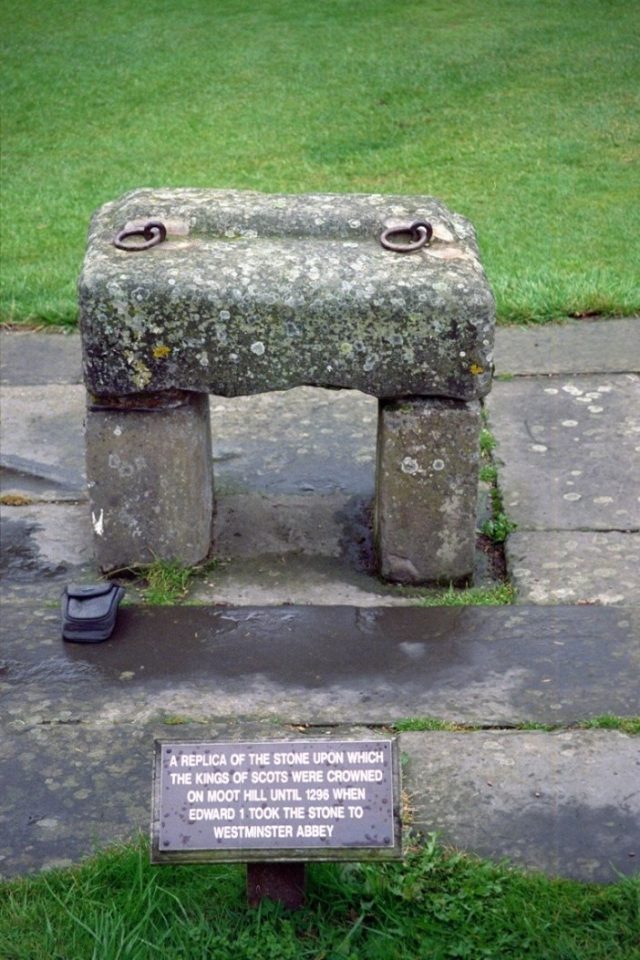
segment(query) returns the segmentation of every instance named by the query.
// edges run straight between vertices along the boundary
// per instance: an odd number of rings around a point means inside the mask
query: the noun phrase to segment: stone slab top
[[[483,396],[490,389],[495,303],[479,258],[474,229],[469,222],[432,197],[365,195],[269,195],[245,191],[190,189],[140,189],[102,207],[93,217],[79,289],[85,383],[98,396],[185,389],[233,397],[304,385],[354,388],[377,397],[440,396],[466,401]],[[379,239],[384,230],[419,220],[430,222],[434,233],[428,244],[409,254],[384,249]],[[140,230],[149,221],[162,221],[168,237],[151,249],[129,252],[114,247],[114,237],[123,230]]]

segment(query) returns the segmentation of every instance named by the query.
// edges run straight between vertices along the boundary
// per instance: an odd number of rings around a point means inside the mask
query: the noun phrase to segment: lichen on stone
[[[466,400],[482,397],[490,387],[495,304],[481,266],[472,225],[433,198],[368,195],[271,196],[247,191],[185,190],[137,190],[102,208],[93,219],[79,290],[86,382],[95,395],[179,389],[233,396],[305,385],[356,388],[376,397],[440,396]],[[408,256],[383,250],[378,237],[387,226],[425,217],[435,226],[432,245]],[[128,254],[113,247],[113,237],[126,224],[142,223],[157,218],[168,224],[168,240],[148,251]]]

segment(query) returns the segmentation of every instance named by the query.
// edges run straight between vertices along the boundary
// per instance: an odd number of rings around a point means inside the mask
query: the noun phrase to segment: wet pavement
[[[429,608],[417,606],[426,591],[389,586],[375,578],[371,561],[370,509],[374,479],[376,402],[361,394],[308,388],[238,400],[211,399],[217,498],[216,543],[218,562],[193,584],[190,607],[123,606],[112,641],[94,646],[61,643],[57,600],[66,582],[96,580],[82,455],[84,398],[78,335],[2,331],[2,646],[0,652],[0,872],[8,875],[77,860],[98,845],[149,825],[153,737],[174,734],[200,739],[274,738],[359,728],[363,734],[405,717],[435,717],[480,728],[470,732],[421,731],[401,734],[405,781],[417,826],[469,851],[557,874],[606,881],[637,869],[640,831],[640,739],[615,731],[574,729],[571,725],[603,714],[638,715],[640,683],[640,319],[497,330],[497,381],[486,405],[506,511],[518,525],[505,545],[509,574],[518,591],[515,607]],[[476,581],[491,585],[497,575],[479,548]],[[505,730],[526,723],[559,725],[554,732]],[[488,511],[485,488],[478,505],[479,523]]]
[[[283,720],[298,724],[357,723],[390,724],[408,717],[432,716],[463,724],[512,726],[528,722],[569,725],[607,712],[627,717],[637,710],[637,667],[640,662],[640,610],[605,607],[403,607],[300,606],[290,607],[122,607],[112,639],[99,644],[60,643],[58,611],[42,610],[31,616],[21,604],[5,604],[2,680],[4,717],[22,723],[90,722],[106,717],[115,724],[151,719],[161,711],[197,719],[234,716]]]

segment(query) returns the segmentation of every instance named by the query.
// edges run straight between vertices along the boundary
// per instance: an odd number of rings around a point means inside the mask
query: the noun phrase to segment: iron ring
[[[407,224],[400,225],[386,229],[381,235],[379,239],[382,246],[386,249],[394,252],[405,253],[414,252],[429,243],[433,234],[433,229],[430,223],[426,221],[418,220]],[[408,242],[402,243],[396,242],[390,239],[391,237],[410,234],[412,239]]]
[[[160,221],[150,220],[143,227],[134,229],[120,231],[113,241],[115,248],[129,252],[146,250],[166,240],[167,232],[165,225]],[[142,236],[145,242],[133,244],[128,244],[123,241],[130,237]]]

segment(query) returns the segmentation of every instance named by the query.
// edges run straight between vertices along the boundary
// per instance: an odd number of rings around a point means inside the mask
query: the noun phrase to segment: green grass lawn
[[[0,954],[4,960],[454,960],[637,960],[640,955],[640,882],[632,878],[605,887],[530,875],[444,851],[430,838],[425,846],[412,850],[404,863],[380,866],[319,864],[308,867],[308,906],[292,914],[267,901],[258,909],[247,908],[244,892],[244,869],[240,866],[189,866],[152,868],[145,843],[113,849],[81,866],[8,882],[0,887]]]
[[[137,186],[210,186],[282,191],[417,193],[435,195],[474,221],[503,321],[539,320],[594,311],[621,314],[639,310],[638,204],[632,201],[637,158],[640,18],[635,0],[326,0],[150,0],[5,0],[2,9],[3,63],[2,315],[5,320],[66,323],[76,320],[75,291],[90,213],[101,203]]]

